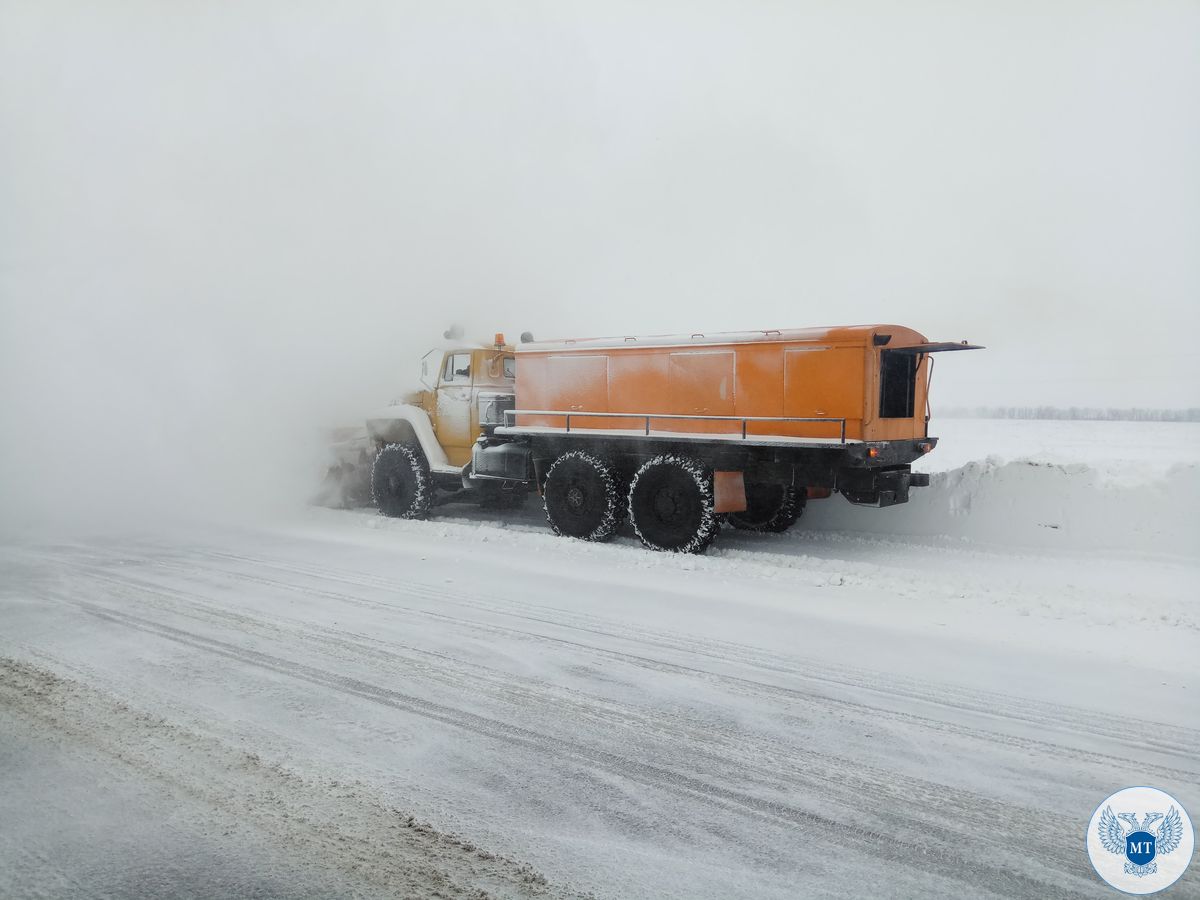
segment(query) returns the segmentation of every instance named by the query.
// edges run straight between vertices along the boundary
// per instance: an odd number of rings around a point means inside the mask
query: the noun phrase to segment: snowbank
[[[1049,463],[1035,460],[1004,461],[993,456],[946,472],[932,473],[930,487],[911,491],[909,504],[883,509],[854,507],[838,497],[811,503],[801,523],[809,529],[911,536],[941,536],[1014,546],[1074,550],[1111,550],[1194,556],[1200,544],[1200,465],[1182,462],[1163,473],[1146,472],[1140,482],[1127,476],[1116,481],[1090,465]]]
[[[945,472],[973,462],[996,456],[1011,460],[1066,464],[1083,463],[1093,467],[1108,480],[1135,483],[1147,480],[1147,476],[1161,476],[1177,464],[1200,464],[1200,423],[1095,421],[956,419],[935,419],[930,426],[930,434],[938,436],[940,441],[935,451],[917,462],[913,468],[926,472]]]

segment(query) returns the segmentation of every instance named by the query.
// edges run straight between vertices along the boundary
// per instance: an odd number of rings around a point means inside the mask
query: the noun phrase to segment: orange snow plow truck
[[[557,534],[595,541],[607,540],[626,521],[648,549],[698,553],[709,547],[723,522],[750,531],[781,532],[796,523],[808,501],[840,494],[852,503],[881,507],[907,502],[910,488],[928,485],[928,476],[912,472],[909,464],[934,448],[938,440],[928,434],[928,390],[935,353],[977,348],[965,343],[929,342],[915,330],[890,324],[794,330],[534,342],[528,334],[515,348],[498,335],[493,345],[431,351],[421,365],[424,390],[368,417],[365,433],[338,446],[342,479],[356,477],[383,515],[424,519],[441,500],[476,497],[494,507],[517,506],[532,492],[542,496],[549,525]]]

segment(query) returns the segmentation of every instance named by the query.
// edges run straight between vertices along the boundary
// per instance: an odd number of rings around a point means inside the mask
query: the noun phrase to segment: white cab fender
[[[460,468],[450,464],[435,434],[428,414],[421,408],[407,404],[396,404],[369,414],[366,421],[367,431],[372,440],[386,443],[415,442],[419,444],[432,470],[451,470],[457,472]]]

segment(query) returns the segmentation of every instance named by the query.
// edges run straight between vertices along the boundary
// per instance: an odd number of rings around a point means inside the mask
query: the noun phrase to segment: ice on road
[[[605,546],[553,538],[533,507],[505,521],[467,506],[446,506],[432,522],[385,521],[368,511],[315,510],[291,523],[54,542],[30,540],[0,548],[0,896],[129,896],[132,877],[145,894],[290,896],[903,897],[1094,897],[1103,891],[1083,852],[1084,828],[1097,802],[1127,784],[1155,784],[1200,811],[1200,618],[1192,591],[1198,572],[1194,555],[1133,545],[1128,553],[890,533],[865,534],[814,505],[811,521],[780,537],[725,532],[709,557],[647,554],[627,535]],[[162,860],[119,878],[115,861],[149,851]],[[1195,864],[1173,895],[1197,896],[1200,876]]]

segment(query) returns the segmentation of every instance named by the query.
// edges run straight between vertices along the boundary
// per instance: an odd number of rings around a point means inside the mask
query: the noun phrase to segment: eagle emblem
[[[1122,812],[1114,815],[1110,805],[1104,809],[1097,827],[1101,843],[1106,851],[1126,857],[1124,869],[1125,873],[1141,877],[1157,873],[1156,856],[1171,854],[1181,843],[1183,832],[1182,821],[1178,810],[1172,805],[1166,815],[1156,812],[1147,813],[1140,823],[1135,813]]]

